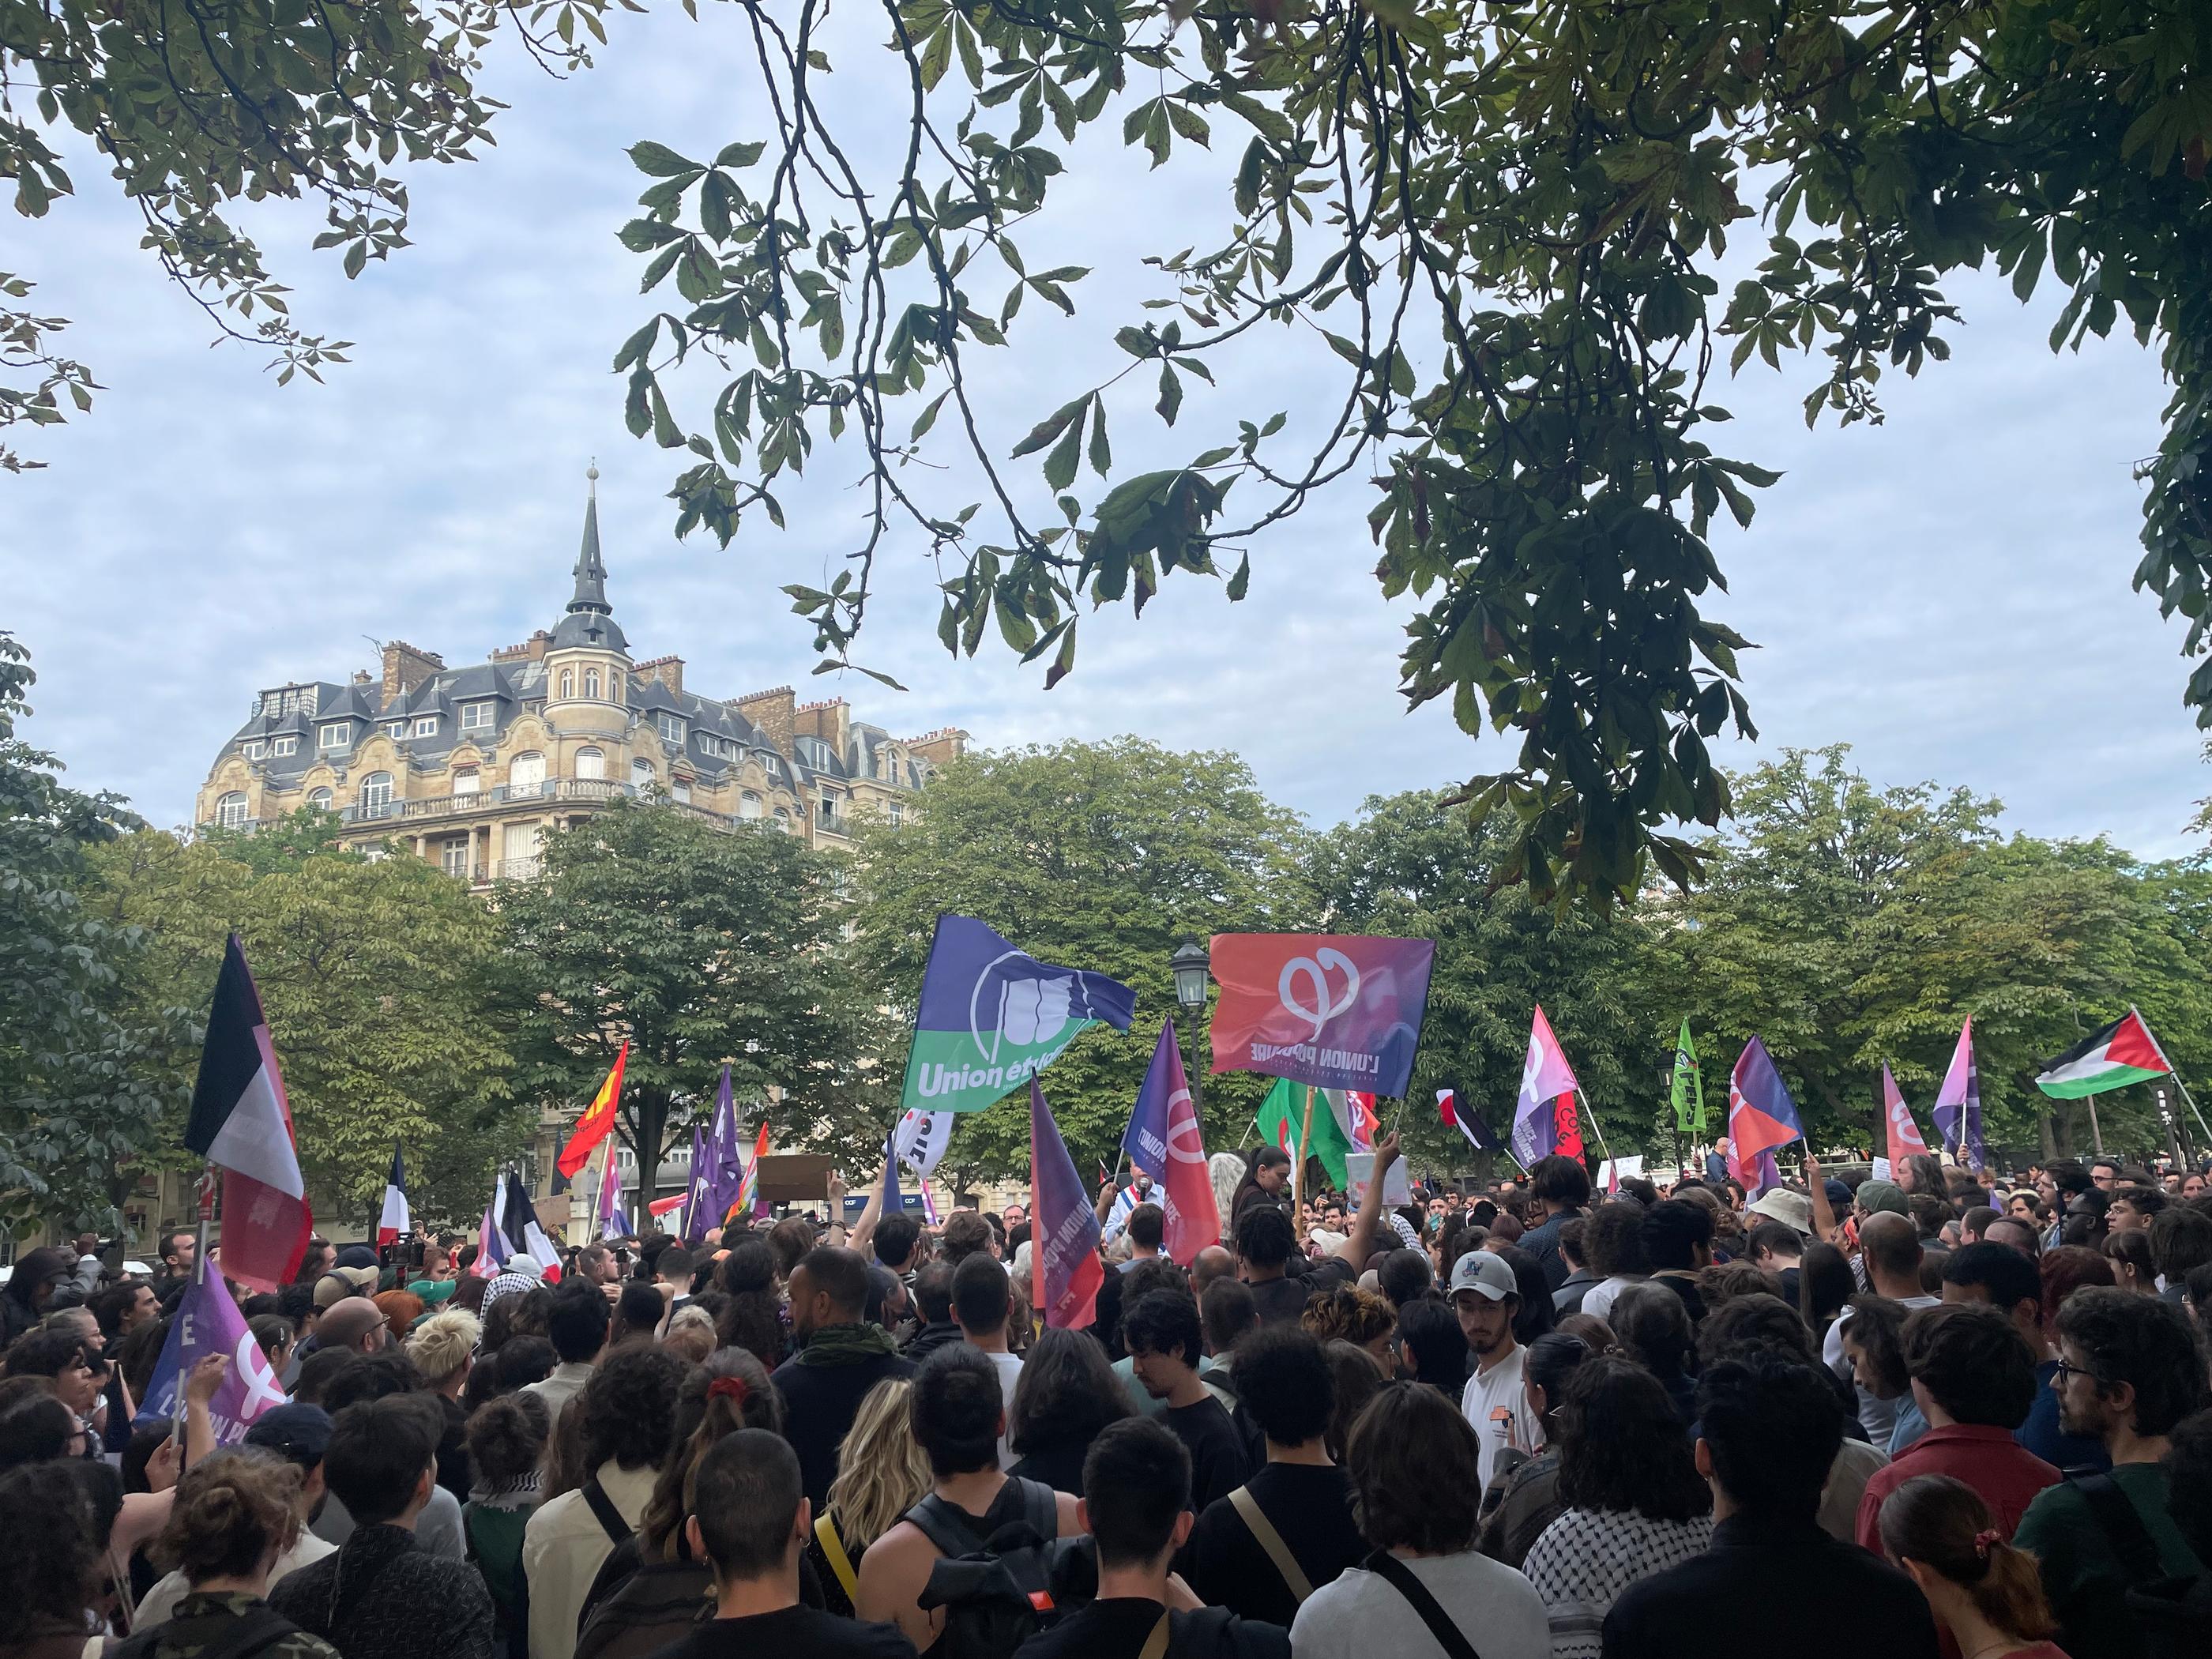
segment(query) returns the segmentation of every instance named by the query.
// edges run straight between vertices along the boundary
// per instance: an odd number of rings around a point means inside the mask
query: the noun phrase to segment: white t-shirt
[[[1316,1591],[1298,1609],[1290,1633],[1295,1659],[1373,1659],[1379,1654],[1416,1659],[1438,1652],[1438,1644],[1420,1615],[1395,1585],[1363,1568],[1352,1568]],[[1462,1631],[1481,1632],[1478,1648],[1483,1659],[1549,1659],[1550,1644],[1545,1605],[1528,1579],[1510,1568],[1473,1552],[1462,1555],[1408,1559],[1404,1563]]]
[[[1023,1364],[1019,1356],[1002,1352],[986,1354],[999,1371],[1005,1411],[1010,1424],[1012,1402]],[[1017,1459],[1011,1450],[1006,1437],[1002,1433],[998,1443],[999,1464],[1001,1470],[1010,1469]]]
[[[190,1585],[183,1571],[177,1569],[157,1582],[138,1604],[135,1618],[136,1628],[145,1629],[167,1621],[173,1616],[178,1603],[190,1592]],[[335,1553],[337,1547],[303,1526],[292,1548],[279,1556],[269,1578],[271,1586],[291,1572]]]
[[[1614,1275],[1603,1279],[1585,1292],[1578,1310],[1601,1319],[1607,1318],[1617,1297],[1629,1285],[1644,1281],[1639,1277]]]
[[[1481,1445],[1478,1485],[1486,1489],[1491,1480],[1498,1451],[1509,1447],[1533,1453],[1544,1445],[1541,1425],[1528,1405],[1524,1385],[1525,1350],[1516,1345],[1508,1356],[1468,1378],[1462,1395],[1462,1412],[1476,1431]]]

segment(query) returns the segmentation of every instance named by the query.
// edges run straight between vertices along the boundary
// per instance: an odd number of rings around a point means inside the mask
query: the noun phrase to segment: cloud
[[[1406,605],[1385,605],[1374,587],[1364,466],[1254,545],[1250,599],[1231,608],[1216,585],[1175,577],[1140,621],[1122,606],[1083,619],[1078,672],[1051,694],[1003,653],[951,663],[934,643],[935,571],[906,537],[887,545],[860,657],[913,690],[811,680],[810,636],[777,590],[824,576],[857,538],[856,460],[824,449],[787,498],[790,532],[749,520],[731,550],[671,537],[673,458],[625,434],[611,352],[653,309],[615,235],[641,183],[621,150],[645,136],[697,155],[758,131],[736,14],[710,10],[697,25],[677,15],[617,18],[598,69],[559,84],[507,62],[490,88],[514,104],[481,161],[414,173],[415,246],[352,284],[305,247],[313,216],[289,206],[256,223],[308,327],[357,341],[354,364],[280,392],[249,351],[207,348],[204,322],[156,276],[93,161],[78,158],[86,195],[61,204],[18,258],[108,388],[91,416],[33,440],[51,470],[0,484],[21,632],[41,675],[33,738],[65,756],[78,782],[120,788],[158,822],[181,822],[207,768],[260,687],[369,664],[372,638],[401,637],[465,662],[553,623],[567,594],[587,461],[596,456],[611,599],[637,653],[685,656],[688,684],[726,696],[781,683],[850,696],[863,716],[905,732],[958,723],[993,746],[1133,732],[1175,745],[1238,750],[1271,793],[1327,823],[1374,793],[1445,784],[1511,762],[1502,739],[1470,743],[1437,706],[1407,714],[1395,687]],[[2128,465],[2155,447],[2160,392],[2154,362],[2130,343],[2094,343],[2079,358],[2047,352],[2048,304],[2021,309],[1994,279],[1951,282],[1969,318],[1952,362],[1886,383],[1887,425],[1806,434],[1796,404],[1814,371],[1801,362],[1721,385],[1732,452],[1786,470],[1749,533],[1721,539],[1733,590],[1711,609],[1763,646],[1745,662],[1761,744],[1724,751],[1734,764],[1794,744],[1847,740],[1878,781],[1933,778],[2002,796],[2016,826],[2043,834],[2107,834],[2146,854],[2175,852],[2200,782],[2176,628],[2130,588],[2140,505]],[[1112,132],[1090,138],[1024,251],[1094,269],[1072,325],[1025,313],[1013,347],[978,367],[980,411],[1002,451],[1040,415],[1121,362],[1107,336],[1159,286],[1138,258],[1204,239],[1229,155],[1190,153],[1155,173]],[[1152,419],[1150,384],[1114,393],[1113,441],[1123,466],[1183,456],[1243,416],[1284,409],[1306,434],[1342,395],[1325,348],[1262,328],[1218,394],[1194,384],[1173,434]],[[840,112],[878,163],[904,131],[857,74],[878,50],[860,27],[831,44]]]

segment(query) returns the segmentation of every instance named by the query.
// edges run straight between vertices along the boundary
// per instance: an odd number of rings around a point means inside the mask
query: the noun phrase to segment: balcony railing
[[[634,785],[608,779],[548,779],[537,783],[506,784],[483,790],[387,802],[372,807],[357,803],[344,808],[340,816],[347,823],[430,820],[467,814],[506,803],[528,801],[605,801],[619,796],[630,797],[637,793]]]

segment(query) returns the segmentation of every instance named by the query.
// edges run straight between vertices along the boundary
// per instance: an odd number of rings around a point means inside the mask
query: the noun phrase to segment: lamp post
[[[1194,941],[1180,945],[1171,956],[1170,964],[1174,978],[1176,1000],[1184,1015],[1184,1030],[1194,1030],[1206,1009],[1209,994],[1210,956],[1206,947]],[[1186,1063],[1186,1079],[1191,1093],[1194,1116],[1202,1123],[1202,1109],[1198,1071]]]

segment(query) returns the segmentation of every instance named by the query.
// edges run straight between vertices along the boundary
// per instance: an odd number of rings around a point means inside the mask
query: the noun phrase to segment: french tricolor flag
[[[411,1231],[411,1212],[405,1193],[404,1165],[399,1145],[396,1140],[394,1152],[381,1206],[376,1239],[379,1247],[390,1247]]]
[[[186,1147],[223,1170],[222,1270],[226,1278],[272,1294],[296,1272],[313,1231],[284,1087],[260,1001],[237,935],[229,936],[211,1006],[204,1050],[184,1139]]]

